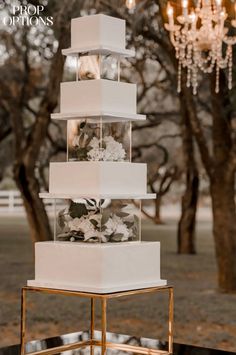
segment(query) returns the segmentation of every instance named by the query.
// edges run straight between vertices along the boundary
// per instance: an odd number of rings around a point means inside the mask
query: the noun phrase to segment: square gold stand
[[[125,291],[105,294],[81,292],[39,287],[29,287],[27,286],[22,288],[21,305],[21,355],[25,355],[26,321],[26,292],[35,292],[53,294],[68,295],[90,298],[91,302],[90,336],[89,340],[64,345],[52,348],[29,353],[29,354],[34,355],[39,354],[43,355],[50,354],[57,354],[66,351],[90,346],[90,354],[94,355],[94,346],[101,346],[101,355],[105,355],[107,348],[141,354],[173,354],[173,306],[174,302],[173,295],[173,287],[169,286],[163,286],[147,288],[129,291]],[[107,324],[107,301],[111,299],[116,298],[141,294],[159,292],[161,291],[167,291],[169,295],[169,310],[168,333],[168,351],[160,350],[137,346],[107,342],[106,338]],[[97,299],[101,300],[102,312],[102,319],[101,340],[94,339],[95,308],[95,300]]]

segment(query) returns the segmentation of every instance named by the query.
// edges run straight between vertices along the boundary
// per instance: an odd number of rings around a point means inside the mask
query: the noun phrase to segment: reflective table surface
[[[85,331],[86,332],[81,332],[69,334],[43,340],[32,341],[27,344],[26,349],[27,353],[42,350],[53,347],[89,339],[89,332]],[[120,343],[148,347],[154,349],[167,350],[167,343],[158,340],[145,338],[139,338],[126,335],[117,334],[113,333],[107,333],[107,341],[115,342]],[[236,353],[221,350],[206,348],[184,344],[180,344],[174,343],[174,354],[177,355],[236,355]],[[20,354],[20,345],[14,345],[4,348],[0,348],[0,355],[16,355]],[[87,348],[70,351],[66,351],[67,355],[75,355],[79,354],[83,355],[90,355],[90,350],[88,346]],[[128,354],[127,352],[116,350],[112,350],[108,349],[107,352],[108,355],[119,354]],[[100,354],[100,347],[95,347],[94,351],[94,355]],[[100,332],[96,330],[95,335],[95,339],[100,339]]]

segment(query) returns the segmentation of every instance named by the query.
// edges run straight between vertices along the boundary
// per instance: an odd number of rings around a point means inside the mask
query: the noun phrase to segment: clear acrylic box
[[[98,120],[84,119],[73,120],[69,120],[67,124],[67,161],[115,161],[113,162],[131,161],[131,121],[115,122],[109,122],[102,119]]]
[[[55,200],[55,215],[54,236],[54,240],[59,241],[97,243],[113,243],[139,241],[141,240],[141,204],[140,200],[108,199],[77,199],[75,200]]]
[[[84,56],[79,56],[76,70],[77,71],[76,76],[77,80],[84,80],[101,79],[105,79],[117,81],[119,80],[120,63],[117,57],[110,55],[82,55]]]

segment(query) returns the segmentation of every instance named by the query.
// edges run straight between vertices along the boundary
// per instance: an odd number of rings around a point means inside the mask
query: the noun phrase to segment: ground
[[[217,286],[217,273],[214,252],[211,221],[203,215],[199,218],[197,228],[197,255],[184,255],[180,256],[176,254],[176,217],[167,218],[164,225],[155,226],[151,222],[143,221],[143,236],[145,240],[161,240],[162,256],[162,278],[166,278],[175,287],[175,313],[174,340],[177,342],[236,351],[236,295],[218,293]],[[1,334],[0,347],[12,344],[19,343],[20,303],[20,290],[27,280],[34,277],[33,248],[29,236],[26,220],[22,215],[14,216],[6,214],[0,217],[0,330]],[[28,331],[29,339],[38,339],[71,332],[88,329],[89,307],[88,301],[62,296],[35,295],[29,296]],[[158,295],[144,295],[112,301],[109,306],[108,323],[108,330],[133,335],[150,337],[166,340],[166,327],[167,323],[166,298]]]

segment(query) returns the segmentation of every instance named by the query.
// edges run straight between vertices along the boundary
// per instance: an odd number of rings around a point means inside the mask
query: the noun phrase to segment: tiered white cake
[[[117,207],[117,199],[133,201],[139,199],[153,199],[155,195],[146,193],[146,182],[147,171],[146,164],[132,163],[125,152],[114,131],[114,127],[110,130],[114,136],[106,136],[105,126],[114,122],[120,124],[135,120],[145,119],[145,116],[136,114],[136,85],[109,80],[100,77],[99,79],[61,83],[60,113],[52,114],[52,119],[77,120],[79,135],[74,138],[73,149],[78,156],[70,161],[68,152],[67,163],[50,163],[49,186],[49,193],[42,193],[41,198],[52,198],[59,201],[63,199],[70,201],[69,208],[65,208],[59,212],[60,221],[55,220],[55,230],[59,224],[64,231],[57,236],[53,242],[43,242],[35,244],[35,280],[28,281],[28,285],[34,286],[91,292],[104,293],[165,285],[166,281],[160,279],[160,242],[143,242],[139,241],[140,223],[137,217],[130,214],[130,206],[123,204],[120,212],[114,212]],[[62,51],[66,55],[99,55],[99,64],[104,56],[111,55],[118,59],[122,56],[133,56],[133,52],[125,48],[125,21],[104,15],[94,15],[71,20],[71,48]],[[109,142],[113,148],[118,147],[121,153],[114,161],[111,155],[104,154]],[[88,121],[100,125],[99,129],[86,127]],[[88,204],[87,209],[79,202],[82,198]],[[100,134],[98,139],[95,133],[89,136],[92,129]],[[97,158],[91,158],[97,148]],[[90,222],[94,225],[88,230],[87,226]],[[85,211],[85,215],[81,215],[81,207]],[[92,212],[93,207],[97,212]],[[112,232],[112,228],[117,230]]]

